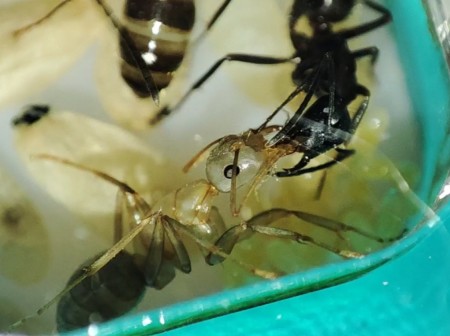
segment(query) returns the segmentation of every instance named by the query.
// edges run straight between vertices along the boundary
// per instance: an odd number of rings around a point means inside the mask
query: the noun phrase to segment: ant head
[[[307,15],[310,20],[314,22],[338,22],[346,18],[350,13],[355,4],[355,0],[299,0],[295,2],[299,3],[297,6],[303,8],[303,13]]]
[[[206,161],[206,174],[209,181],[221,192],[230,192],[232,187],[232,179],[234,174],[236,177],[236,187],[239,187],[251,181],[256,175],[263,162],[263,158],[261,153],[248,146],[243,144],[241,138],[235,136],[224,138],[211,152]]]

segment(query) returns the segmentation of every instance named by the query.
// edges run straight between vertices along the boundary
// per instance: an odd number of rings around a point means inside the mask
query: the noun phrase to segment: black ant
[[[367,107],[370,94],[369,90],[358,82],[356,78],[356,60],[362,57],[370,56],[373,64],[377,58],[378,50],[375,46],[352,51],[348,47],[347,40],[362,35],[387,23],[391,20],[391,15],[387,9],[369,0],[363,0],[362,3],[382,15],[378,18],[367,23],[354,27],[333,32],[332,25],[345,19],[356,4],[356,0],[332,0],[328,1],[320,0],[295,0],[289,15],[289,29],[291,41],[295,51],[291,57],[281,58],[244,54],[228,54],[215,63],[200,79],[195,82],[178,103],[171,108],[166,106],[150,123],[156,123],[180,106],[192,92],[202,86],[222,64],[228,61],[232,61],[255,64],[279,64],[289,62],[297,63],[292,75],[292,79],[297,88],[285,102],[267,120],[258,130],[262,130],[278,111],[301,91],[306,91],[319,97],[317,102],[309,109],[308,118],[316,122],[337,128],[343,127],[343,131],[351,133],[355,131]],[[340,136],[335,140],[335,134],[329,134],[323,129],[315,134],[327,138],[326,144],[318,144],[316,139],[311,138],[316,154],[306,152],[303,161],[291,170],[280,172],[278,176],[298,175],[300,169],[308,163],[311,158],[326,151],[331,146],[347,141]],[[310,137],[311,126],[299,125],[299,119],[311,98],[308,95],[295,115],[271,143],[280,142],[287,137]],[[313,32],[311,37],[295,30],[296,23],[306,15]],[[359,94],[365,98],[354,117],[350,118],[347,107]],[[347,157],[350,153],[341,152],[339,159]]]
[[[293,56],[283,59],[250,55],[234,54],[228,55],[220,60],[201,78],[193,86],[183,99],[202,84],[227,60],[261,64],[275,64],[300,59],[292,74],[292,78],[297,87],[281,105],[272,113],[260,127],[255,130],[249,130],[247,137],[252,138],[262,132],[266,134],[267,125],[280,110],[301,92],[306,92],[306,96],[293,116],[283,127],[278,127],[278,132],[269,140],[260,140],[265,145],[257,151],[266,151],[271,148],[286,155],[297,152],[304,154],[296,166],[274,173],[279,177],[295,176],[327,168],[343,160],[353,154],[354,150],[337,147],[347,145],[357,128],[368,106],[370,91],[356,80],[356,60],[361,57],[370,56],[373,64],[379,53],[377,47],[372,47],[351,51],[347,44],[347,40],[384,25],[392,19],[387,9],[369,0],[362,1],[365,5],[382,14],[378,19],[358,26],[336,32],[332,31],[332,23],[344,20],[350,13],[356,2],[352,0],[336,0],[324,2],[323,0],[313,0],[311,1],[294,1],[289,18],[289,29],[292,43],[296,50]],[[329,161],[313,167],[305,168],[311,160],[327,152],[334,148],[338,155]],[[303,16],[307,17],[313,30],[311,38],[296,31],[294,26]],[[348,109],[349,104],[355,100],[357,96],[365,97],[352,117]],[[230,176],[240,173],[234,168]],[[313,103],[309,104],[314,94],[317,98]],[[323,183],[323,179],[318,190],[318,196]]]

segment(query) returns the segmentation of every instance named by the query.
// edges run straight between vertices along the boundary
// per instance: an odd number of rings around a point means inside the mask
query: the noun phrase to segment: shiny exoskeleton
[[[289,23],[291,40],[296,50],[295,57],[299,57],[301,61],[292,74],[292,78],[297,87],[287,101],[291,99],[301,91],[306,91],[307,95],[294,115],[270,142],[272,146],[282,143],[296,143],[297,151],[303,153],[301,160],[293,167],[275,174],[280,177],[293,176],[326,168],[342,160],[350,155],[355,151],[336,147],[350,141],[353,134],[356,130],[368,106],[370,94],[369,90],[358,82],[356,76],[356,62],[358,58],[370,56],[373,64],[377,57],[379,50],[375,47],[369,47],[353,51],[348,48],[347,40],[365,33],[387,23],[391,20],[390,13],[383,7],[369,0],[362,2],[381,15],[378,19],[361,25],[336,32],[332,31],[332,24],[344,20],[350,13],[355,4],[355,0],[335,0],[326,2],[322,0],[315,0],[306,2],[296,1],[292,8]],[[338,155],[334,160],[318,166],[305,168],[310,160],[332,149],[336,149]],[[313,31],[311,38],[294,30],[296,22],[305,15]],[[352,117],[348,109],[348,105],[355,100],[359,96],[365,97]],[[308,104],[313,95],[319,97],[310,107]]]
[[[122,315],[128,312],[136,306],[142,297],[145,291],[145,283],[143,274],[135,264],[133,256],[124,251],[122,251],[102,268],[93,275],[88,277],[61,297],[57,306],[57,328],[58,332],[64,332],[78,329],[87,326],[92,323],[96,323],[109,320]],[[68,280],[68,284],[70,284],[82,275],[85,267],[89,266],[96,259],[104,253],[102,253],[88,260],[79,267]]]
[[[356,76],[356,59],[368,56],[375,62],[378,52],[377,47],[370,47],[353,51],[348,48],[347,40],[366,33],[387,23],[392,19],[388,10],[370,0],[363,0],[362,3],[381,15],[373,21],[338,31],[333,31],[333,24],[345,20],[355,5],[356,0],[313,0],[307,1],[295,0],[289,15],[289,30],[292,44],[295,50],[292,56],[285,58],[279,58],[240,54],[229,54],[218,61],[197,81],[180,102],[181,103],[196,89],[202,85],[225,61],[233,61],[257,64],[279,64],[296,60],[297,64],[291,76],[296,88],[292,93],[255,132],[259,133],[285,105],[301,92],[307,92],[306,96],[294,115],[287,123],[266,145],[273,147],[288,143],[296,148],[297,152],[303,153],[301,160],[294,167],[275,173],[280,177],[293,176],[325,168],[351,155],[354,151],[336,147],[348,143],[359,124],[367,108],[370,95],[369,89],[358,83]],[[304,169],[311,159],[335,148],[338,152],[337,157],[331,162],[315,167]],[[296,30],[297,22],[306,17],[312,30],[311,37]],[[347,106],[359,96],[364,97],[356,112],[351,115]],[[316,101],[309,105],[313,96],[317,97]],[[167,108],[162,110],[167,115],[171,110]]]
[[[146,67],[150,72],[158,90],[166,88],[172,80],[173,74],[178,68],[185,54],[191,31],[195,21],[195,8],[193,0],[126,0],[122,28],[131,39],[139,56],[144,62]],[[121,70],[123,78],[139,97],[149,97],[147,85],[143,80],[142,71],[136,64],[135,55],[130,52],[130,48],[125,39],[120,39],[120,48],[122,60],[121,65]]]

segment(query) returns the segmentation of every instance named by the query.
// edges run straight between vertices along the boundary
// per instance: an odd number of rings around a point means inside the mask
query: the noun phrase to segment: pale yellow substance
[[[43,90],[54,81],[76,61],[92,43],[97,36],[103,21],[96,8],[95,0],[81,0],[71,1],[47,19],[16,34],[20,30],[36,22],[47,15],[61,0],[38,1],[34,0],[24,0],[0,6],[0,107],[3,107],[20,99]]]

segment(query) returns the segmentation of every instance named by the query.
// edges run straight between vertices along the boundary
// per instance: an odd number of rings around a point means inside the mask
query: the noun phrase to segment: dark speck
[[[50,109],[51,108],[47,105],[42,105],[36,104],[38,105],[30,105],[25,107],[21,115],[20,115],[12,120],[12,124],[15,126],[23,124],[27,125],[31,125],[38,121],[44,116],[47,114]]]

